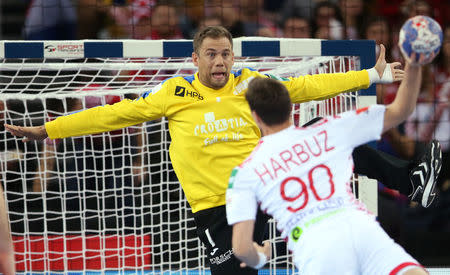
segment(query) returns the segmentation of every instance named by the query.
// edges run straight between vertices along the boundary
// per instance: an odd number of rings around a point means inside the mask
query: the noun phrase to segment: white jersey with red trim
[[[277,133],[263,137],[251,155],[239,166],[234,169],[231,176],[227,193],[227,213],[228,223],[233,224],[242,221],[255,219],[257,206],[277,220],[277,226],[283,237],[287,237],[293,228],[299,226],[302,231],[307,230],[308,226],[329,216],[347,209],[356,209],[367,211],[364,205],[355,199],[349,183],[353,170],[352,152],[355,147],[381,137],[385,107],[380,105],[375,105],[370,107],[348,112],[332,117],[327,117],[312,126],[304,128],[297,128],[292,126]]]
[[[307,128],[290,127],[279,132],[262,138],[259,144],[244,162],[233,170],[226,195],[227,218],[230,225],[243,221],[255,219],[258,205],[277,221],[277,227],[287,241],[289,250],[293,251],[293,261],[302,274],[346,274],[350,275],[363,274],[382,274],[399,275],[412,268],[420,266],[415,259],[389,237],[366,209],[364,205],[355,199],[350,187],[349,181],[353,171],[352,151],[355,147],[380,137],[383,126],[385,107],[378,104],[358,110],[344,113],[334,117],[328,117]]]

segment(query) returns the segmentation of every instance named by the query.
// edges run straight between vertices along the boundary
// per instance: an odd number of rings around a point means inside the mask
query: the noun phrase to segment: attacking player
[[[0,184],[0,273],[6,275],[15,275],[15,270],[14,251],[10,233],[9,222],[3,190],[2,186]]]
[[[229,176],[233,168],[244,160],[258,143],[261,133],[250,112],[245,96],[250,79],[260,77],[271,78],[247,67],[236,72],[231,71],[234,63],[233,43],[231,35],[224,27],[206,27],[194,36],[192,58],[194,65],[198,67],[198,72],[193,75],[185,77],[176,76],[166,80],[135,100],[124,100],[118,103],[90,109],[58,118],[42,126],[32,127],[5,126],[14,136],[25,136],[24,141],[45,139],[47,136],[53,139],[91,134],[113,130],[160,118],[164,116],[168,118],[171,137],[170,154],[172,164],[193,212],[198,234],[205,246],[212,274],[256,274],[252,268],[241,269],[239,261],[233,256],[231,248],[231,227],[227,224],[225,210],[225,195]],[[288,89],[293,103],[329,98],[343,92],[363,89],[387,76],[391,81],[403,78],[403,71],[385,61],[381,55],[373,69],[343,73],[311,75],[284,79],[280,82]],[[261,242],[263,238],[265,219],[258,219],[260,228],[255,234],[255,240]],[[407,189],[406,196],[418,187],[412,187],[406,170],[403,182]],[[423,183],[434,185],[434,179]],[[373,169],[381,170],[373,165]]]
[[[302,274],[399,274],[412,275],[427,274],[423,267],[388,236],[362,204],[356,200],[351,190],[350,181],[353,170],[352,152],[355,147],[379,138],[382,133],[404,121],[414,110],[421,83],[421,67],[415,64],[405,64],[406,76],[400,85],[395,101],[388,106],[376,105],[325,118],[313,125],[303,128],[294,127],[291,120],[291,102],[288,90],[280,83],[271,79],[257,78],[250,83],[246,96],[253,117],[260,128],[263,136],[249,157],[232,171],[226,196],[227,202],[226,208],[228,223],[233,226],[232,246],[235,256],[248,266],[258,269],[265,265],[270,256],[270,248],[268,244],[261,246],[253,242],[255,219],[258,207],[277,221],[277,228],[287,240],[289,250],[293,251],[293,261]],[[440,160],[434,164],[437,172],[440,168]],[[426,61],[422,55],[420,62]]]

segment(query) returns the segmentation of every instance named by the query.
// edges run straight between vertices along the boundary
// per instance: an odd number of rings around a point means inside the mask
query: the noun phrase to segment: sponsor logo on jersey
[[[175,92],[175,96],[184,97],[185,95],[185,90],[186,90],[185,88],[180,86],[176,86]]]
[[[188,90],[184,87],[180,86],[176,86],[174,95],[176,96],[183,97],[188,97],[197,98],[198,100],[202,100],[204,99],[202,95],[199,93],[195,91],[190,91]]]
[[[296,226],[295,228],[291,230],[291,237],[293,241],[297,242],[299,239],[303,231],[300,227]]]
[[[243,117],[237,117],[216,119],[214,112],[209,112],[204,114],[204,118],[205,122],[200,124],[195,125],[194,132],[194,136],[204,136],[204,146],[208,146],[214,144],[222,142],[238,141],[244,138],[243,134],[240,132],[242,128],[246,127],[248,124]]]
[[[288,228],[294,225],[291,224],[301,223],[303,227],[296,226],[291,230],[290,235],[291,239],[296,243],[302,235],[303,231],[307,229],[313,225],[317,224],[326,219],[339,213],[346,211],[346,208],[341,208],[333,210],[317,216],[302,223],[302,219],[311,215],[315,212],[322,211],[326,211],[327,207],[323,205],[319,205],[319,207],[314,208],[307,211],[304,211],[298,214],[285,225]],[[343,204],[342,198],[338,198],[339,204]],[[341,207],[340,205],[336,207]],[[334,199],[330,199],[330,201],[332,200]]]

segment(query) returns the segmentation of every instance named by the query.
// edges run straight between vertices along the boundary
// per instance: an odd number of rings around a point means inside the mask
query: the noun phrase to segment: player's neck
[[[274,134],[283,130],[290,127],[292,124],[292,122],[290,121],[283,122],[285,123],[269,126],[265,125],[261,127],[261,131],[263,136]]]

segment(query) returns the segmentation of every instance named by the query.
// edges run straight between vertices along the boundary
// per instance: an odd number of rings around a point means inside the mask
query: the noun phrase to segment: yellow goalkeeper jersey
[[[253,119],[244,95],[251,80],[256,77],[272,77],[247,68],[231,73],[229,80],[223,88],[217,90],[205,86],[198,80],[198,74],[186,77],[177,76],[166,80],[135,100],[126,99],[115,104],[97,107],[58,118],[45,124],[48,135],[52,139],[91,134],[113,130],[160,118],[164,116],[168,118],[171,137],[170,152],[171,161],[188,201],[195,212],[225,204],[225,196],[228,180],[233,168],[242,162],[252,151],[258,142],[261,134]],[[296,103],[332,97],[342,92],[358,90],[369,86],[369,77],[366,70],[343,73],[310,75],[294,78],[278,78],[289,90],[292,101]]]

